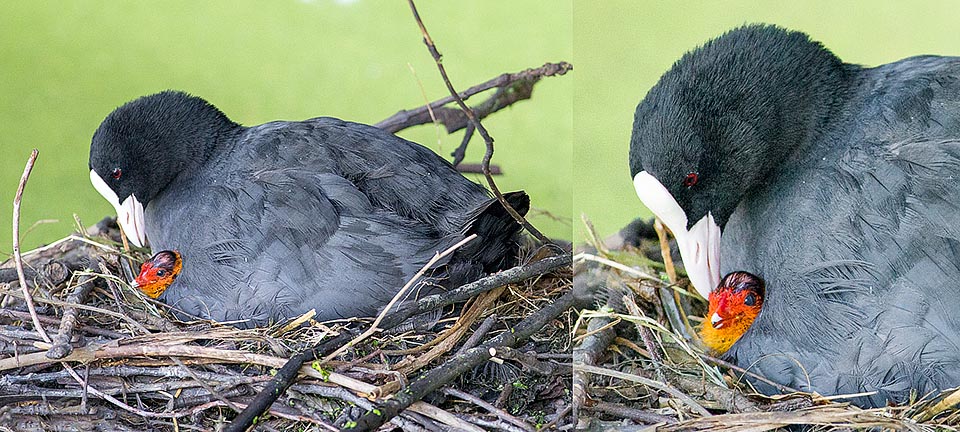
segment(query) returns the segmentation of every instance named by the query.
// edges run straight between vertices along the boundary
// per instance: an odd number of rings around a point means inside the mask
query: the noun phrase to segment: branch
[[[475,95],[495,88],[499,90],[483,102],[473,107],[475,113],[481,119],[517,102],[530,98],[535,84],[545,77],[563,75],[572,69],[572,65],[566,62],[547,63],[538,68],[531,68],[515,73],[505,73],[457,94],[461,99],[466,100]],[[408,110],[402,110],[373,125],[391,133],[395,133],[410,127],[434,122],[429,113],[433,110],[436,122],[443,125],[448,133],[453,133],[469,126],[469,118],[459,109],[443,107],[455,100],[453,96],[447,96],[423,106]]]
[[[448,90],[460,108],[482,137],[486,145],[486,151],[482,161],[483,173],[491,190],[508,213],[542,244],[552,244],[552,242],[534,227],[508,203],[494,181],[489,167],[494,150],[493,140],[476,115],[465,103],[453,86],[442,63],[442,57],[427,30],[417,10],[413,0],[408,0],[409,5],[423,36],[424,42],[435,61],[442,78]]]
[[[29,287],[26,282],[20,250],[19,234],[20,210],[20,206],[26,183],[29,177],[38,156],[38,149],[33,149],[29,158],[26,164],[16,192],[13,204],[13,209],[12,232],[13,254],[19,282],[36,331],[37,331],[44,341],[50,342],[51,340],[40,323],[30,292]]]
[[[232,422],[224,431],[229,432],[239,432],[244,431],[257,422],[257,418],[270,408],[277,399],[292,385],[304,363],[318,359],[334,349],[348,342],[354,335],[348,332],[342,332],[340,335],[322,342],[312,348],[299,353],[286,362],[275,375],[256,396],[251,402]]]
[[[497,287],[519,282],[534,277],[541,276],[557,269],[570,266],[572,262],[572,257],[567,254],[547,258],[531,263],[506,270],[477,280],[441,294],[436,294],[424,297],[406,307],[402,307],[384,318],[382,328],[391,328],[412,316],[452,304],[464,301],[480,293]]]
[[[247,430],[264,411],[274,403],[293,382],[297,378],[297,373],[304,362],[317,359],[318,355],[326,356],[319,363],[324,364],[347,349],[354,346],[380,329],[379,325],[392,307],[399,299],[403,298],[416,281],[420,279],[427,270],[431,268],[441,259],[476,238],[475,234],[464,239],[442,252],[438,253],[417,272],[393,298],[377,318],[365,332],[354,338],[353,334],[343,333],[332,340],[322,343],[315,348],[299,353],[285,363],[280,372],[256,397],[254,401],[238,416],[226,431],[231,432],[239,432]]]
[[[51,359],[60,359],[68,355],[73,349],[71,343],[72,335],[77,323],[77,308],[70,306],[64,308],[58,332],[54,337],[52,343],[53,346],[47,351],[47,357]],[[94,286],[94,282],[98,276],[90,275],[76,286],[71,294],[67,297],[66,302],[72,304],[82,304]],[[92,264],[88,268],[89,272],[93,273],[97,271],[97,267]]]
[[[520,322],[509,331],[504,332],[480,346],[454,356],[441,365],[423,374],[402,391],[395,394],[390,398],[379,403],[376,408],[364,414],[352,428],[342,428],[343,432],[364,431],[373,431],[397,415],[403,410],[446,383],[492,358],[491,349],[502,346],[514,347],[540,330],[549,322],[574,305],[577,300],[573,292],[569,291],[556,300]]]

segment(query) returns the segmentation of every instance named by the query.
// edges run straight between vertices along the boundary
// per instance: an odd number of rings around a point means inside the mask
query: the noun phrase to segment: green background
[[[41,151],[23,201],[21,234],[23,250],[63,237],[72,232],[74,213],[88,226],[114,211],[89,185],[88,162],[89,139],[103,118],[117,106],[136,97],[169,88],[181,89],[206,98],[239,123],[253,125],[278,119],[299,120],[320,115],[373,124],[402,109],[409,109],[447,94],[405,1],[369,0],[347,1],[174,1],[152,2],[87,0],[64,2],[3,2],[0,26],[0,259],[11,251],[12,199],[31,147]],[[461,90],[503,73],[572,58],[571,1],[491,0],[463,1],[419,0],[420,13],[440,49],[453,83]],[[531,220],[549,235],[569,238],[571,209],[572,75],[543,80],[535,89],[533,98],[490,116],[484,123],[498,144],[494,160],[506,173],[497,183],[505,191],[525,188],[531,196],[535,212],[544,209],[563,221],[541,214]],[[461,133],[450,137],[430,124],[400,133],[403,137],[427,145],[446,156],[459,144]],[[480,162],[482,141],[476,137],[466,162]],[[59,222],[33,225],[49,218]]]
[[[920,54],[960,55],[960,2],[942,1],[799,1],[788,2],[760,1],[613,1],[593,2],[577,0],[574,5],[574,63],[576,67],[574,94],[575,119],[574,148],[574,185],[575,241],[584,238],[579,214],[584,213],[594,222],[601,236],[611,234],[637,216],[649,216],[635,195],[629,172],[627,156],[634,109],[643,96],[683,53],[732,28],[748,23],[765,22],[803,31],[823,43],[846,62],[873,66]]]
[[[298,120],[324,114],[369,124],[446,94],[404,0],[381,0],[124,2],[84,0],[73,2],[5,2],[0,28],[0,255],[10,251],[10,204],[29,149],[37,146],[42,152],[24,198],[22,232],[44,219],[60,221],[36,226],[22,237],[25,249],[60,238],[72,230],[74,212],[88,225],[113,211],[89,186],[87,167],[88,140],[103,117],[115,107],[135,97],[168,88],[182,89],[207,98],[237,121],[250,125],[278,119]],[[960,55],[960,33],[956,25],[960,3],[948,1],[904,2],[615,1],[493,0],[459,1],[419,0],[420,11],[441,50],[455,85],[462,89],[499,74],[538,66],[548,61],[573,60],[575,72],[539,83],[532,100],[522,102],[484,121],[498,143],[494,162],[507,172],[499,180],[502,190],[525,189],[532,195],[536,211],[545,209],[562,220],[573,216],[574,240],[582,239],[581,213],[593,220],[602,236],[613,232],[634,217],[647,214],[634,195],[626,159],[633,109],[646,92],[680,55],[729,29],[747,23],[768,22],[807,32],[848,62],[873,66],[918,54]],[[430,125],[401,133],[446,155],[458,144],[461,135],[449,136]],[[570,224],[539,213],[532,220],[550,235],[570,238]],[[480,142],[475,140],[467,162],[479,161]]]

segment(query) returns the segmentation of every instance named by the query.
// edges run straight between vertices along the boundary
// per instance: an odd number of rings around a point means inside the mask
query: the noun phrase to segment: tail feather
[[[518,237],[522,227],[507,211],[495,197],[474,210],[474,214],[465,225],[463,229],[463,235],[477,234],[477,238],[464,246],[451,257],[450,267],[471,267],[486,273],[491,273],[514,266],[519,246]],[[521,215],[525,215],[529,211],[530,205],[529,195],[522,191],[517,191],[504,194],[504,199]]]

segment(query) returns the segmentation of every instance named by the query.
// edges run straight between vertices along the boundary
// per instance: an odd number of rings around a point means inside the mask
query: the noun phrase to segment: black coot
[[[734,30],[681,57],[637,107],[630,150],[630,165],[638,195],[676,234],[691,282],[705,297],[725,272],[744,270],[766,279],[767,297],[757,320],[727,354],[738,363],[783,384],[826,394],[877,392],[855,401],[872,406],[905,401],[913,388],[919,395],[960,384],[960,58],[923,55],[872,68],[847,64],[804,34],[771,26],[753,25]]]
[[[517,254],[519,226],[482,187],[464,178],[450,164],[426,148],[370,126],[329,118],[318,118],[297,122],[278,121],[252,127],[239,126],[203,99],[180,92],[168,91],[127,102],[108,116],[93,136],[90,157],[91,180],[98,191],[116,207],[119,221],[132,243],[142,246],[148,237],[153,251],[178,250],[183,260],[182,272],[160,299],[190,314],[222,321],[245,320],[240,326],[261,325],[316,309],[318,319],[373,315],[433,256],[475,232],[479,237],[452,254],[418,289],[419,293],[438,287],[456,286],[511,264]],[[530,202],[523,192],[506,195],[518,212],[526,213]]]

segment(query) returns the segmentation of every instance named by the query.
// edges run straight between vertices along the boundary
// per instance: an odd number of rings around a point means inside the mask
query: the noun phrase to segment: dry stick
[[[335,344],[340,347],[324,357],[318,364],[326,363],[351,347],[359,343],[379,330],[379,325],[389,311],[429,269],[442,259],[470,241],[478,237],[474,233],[440,253],[435,254],[404,286],[387,305],[370,327],[365,332],[351,340],[347,340],[352,334],[345,333],[331,340],[325,341],[312,349],[307,350],[296,355],[286,362],[276,376],[234,420],[225,432],[238,432],[247,430],[264,411],[273,404],[294,381],[301,366],[304,362],[315,359]]]
[[[431,342],[433,346],[424,354],[414,357],[408,357],[390,368],[404,375],[408,375],[426,366],[436,358],[450,352],[455,345],[459,342],[479,315],[488,310],[505,289],[505,287],[498,287],[477,297],[476,301],[466,310],[460,316],[456,323]]]
[[[25,301],[30,312],[35,328],[45,342],[50,343],[51,339],[46,333],[41,324],[32,301],[30,293],[25,281],[22,259],[20,254],[19,235],[20,205],[25,186],[39,153],[37,149],[33,149],[26,165],[15,196],[13,210],[13,240],[14,258],[23,292]],[[114,398],[86,385],[85,380],[76,373],[70,365],[64,362],[63,366],[78,383],[95,396],[105,399],[124,409],[137,414],[147,416],[153,414],[129,406]]]
[[[455,101],[454,96],[447,96],[423,106],[409,110],[402,110],[386,119],[374,124],[375,127],[394,133],[412,126],[430,123],[439,123],[445,126],[448,133],[452,133],[464,128],[471,128],[469,120],[461,110],[447,109],[442,109],[443,106]],[[518,93],[522,88],[515,88],[514,84],[525,83],[530,83],[530,88],[543,77],[563,75],[572,69],[572,65],[566,62],[546,63],[538,68],[532,68],[514,73],[505,73],[482,83],[469,88],[459,93],[460,99],[467,100],[472,96],[494,88],[516,90],[510,93]],[[529,98],[529,91],[527,97],[510,102],[502,99],[498,100],[493,97],[473,109],[481,119],[517,101]],[[481,107],[492,101],[497,101],[500,106],[495,106],[488,112]]]
[[[455,166],[460,173],[483,174],[483,169],[482,164],[468,163],[461,163]],[[502,169],[497,165],[490,165],[489,169],[493,175],[502,175],[503,173]]]
[[[491,358],[490,348],[501,346],[514,347],[541,329],[549,322],[574,305],[577,300],[576,296],[571,290],[520,322],[510,331],[504,332],[485,343],[462,354],[454,356],[441,365],[423,374],[403,391],[395,394],[390,398],[377,404],[377,408],[365,414],[357,420],[355,428],[345,428],[344,431],[363,431],[374,430],[426,395],[448,382]]]
[[[238,431],[243,431],[255,423],[258,417],[265,411],[292,385],[304,363],[318,358],[334,347],[347,343],[353,334],[344,332],[337,336],[296,355],[286,362],[276,374],[264,387],[251,402],[232,422],[227,428],[225,432]]]
[[[473,334],[468,338],[457,352],[456,354],[461,354],[467,350],[476,346],[482,339],[492,328],[498,318],[496,314],[492,314],[484,320]]]
[[[540,242],[544,244],[552,244],[552,242],[534,227],[507,202],[502,193],[496,185],[489,168],[494,149],[492,138],[474,113],[465,103],[453,86],[442,63],[442,57],[427,30],[417,10],[413,0],[408,0],[409,5],[423,36],[424,42],[435,61],[442,78],[449,92],[461,109],[483,138],[486,145],[486,151],[482,160],[483,174],[494,194],[509,214]]]
[[[45,342],[49,343],[51,340],[40,323],[24,274],[22,258],[20,252],[19,232],[20,210],[20,206],[25,186],[38,156],[38,149],[33,149],[29,158],[26,164],[16,192],[13,204],[12,238],[14,259],[20,285],[35,328]]]
[[[670,247],[666,228],[660,219],[656,218],[654,222],[654,227],[658,237],[662,256],[667,274],[671,284],[674,285],[677,283],[677,276],[670,251]],[[671,290],[673,301],[679,313],[683,328],[679,330],[686,336],[690,339],[700,346],[701,342],[699,336],[690,323],[686,313],[682,308],[682,304],[680,294],[677,290]],[[662,288],[659,292],[663,293]]]
[[[570,266],[573,258],[568,254],[564,254],[547,258],[531,263],[515,267],[477,280],[445,293],[426,296],[417,301],[415,306],[399,310],[390,314],[385,318],[383,326],[388,328],[396,325],[410,317],[417,314],[452,304],[464,301],[482,292],[501,286],[522,281],[531,278],[541,276],[557,269]]]
[[[712,416],[712,414],[694,400],[677,389],[668,384],[649,379],[636,375],[599,367],[583,364],[585,365],[577,365],[578,369],[584,372],[612,377],[634,382],[663,391],[678,399],[693,410],[695,412],[704,417]]]
[[[662,366],[664,362],[663,354],[660,347],[656,342],[655,337],[649,328],[639,322],[635,322],[634,324],[647,350],[659,380],[664,382],[664,374]],[[644,316],[643,312],[631,297],[624,296],[623,301],[625,306],[630,314],[636,316]]]
[[[404,286],[385,307],[372,324],[369,329],[342,347],[325,357],[321,363],[324,363],[336,357],[350,347],[354,346],[380,329],[379,325],[384,319],[393,306],[402,298],[403,298],[412,286],[423,274],[440,260],[470,241],[476,238],[477,234],[473,234],[442,252],[437,254],[420,269]]]
[[[571,408],[575,419],[580,418],[580,409],[586,403],[588,392],[589,380],[585,372],[580,367],[584,365],[595,365],[603,353],[614,339],[616,334],[613,326],[617,323],[608,316],[597,316],[590,319],[587,325],[587,334],[579,345],[575,347],[572,354],[573,360],[572,395]],[[612,298],[606,304],[610,306]]]
[[[47,351],[46,356],[51,359],[61,359],[70,353],[73,349],[71,343],[72,335],[77,323],[77,308],[70,306],[64,308],[60,325],[57,335],[53,338],[52,347]],[[84,302],[87,296],[94,286],[94,282],[98,276],[88,276],[85,280],[79,283],[71,294],[66,299],[66,303],[79,304]],[[93,272],[97,270],[91,266],[87,270]]]
[[[149,333],[149,330],[140,323],[124,314],[115,312],[101,308],[82,304],[74,304],[58,300],[41,298],[36,301],[56,306],[67,307],[73,307],[102,314],[122,320],[141,330],[143,333]],[[9,293],[12,295],[17,295],[14,293]]]
[[[503,420],[519,427],[526,431],[534,432],[535,428],[528,423],[485,401],[469,393],[453,388],[446,388],[442,391],[448,395],[462,399],[472,403],[482,408],[495,415],[499,418]]]
[[[677,419],[670,417],[648,410],[642,410],[621,405],[602,401],[591,401],[584,405],[583,409],[610,414],[618,418],[628,418],[645,424],[668,423],[676,423]]]
[[[793,388],[773,381],[763,376],[718,358],[702,353],[696,353],[704,360],[730,369],[777,388],[782,393],[801,393],[801,391]]]
[[[126,334],[109,330],[83,325],[77,327],[82,331],[90,334],[107,337],[113,339],[118,339],[131,336]],[[25,318],[30,318],[29,313],[6,309],[0,309],[0,318],[16,319],[21,320]],[[55,318],[42,315],[37,316],[43,324],[58,324],[61,322]]]

